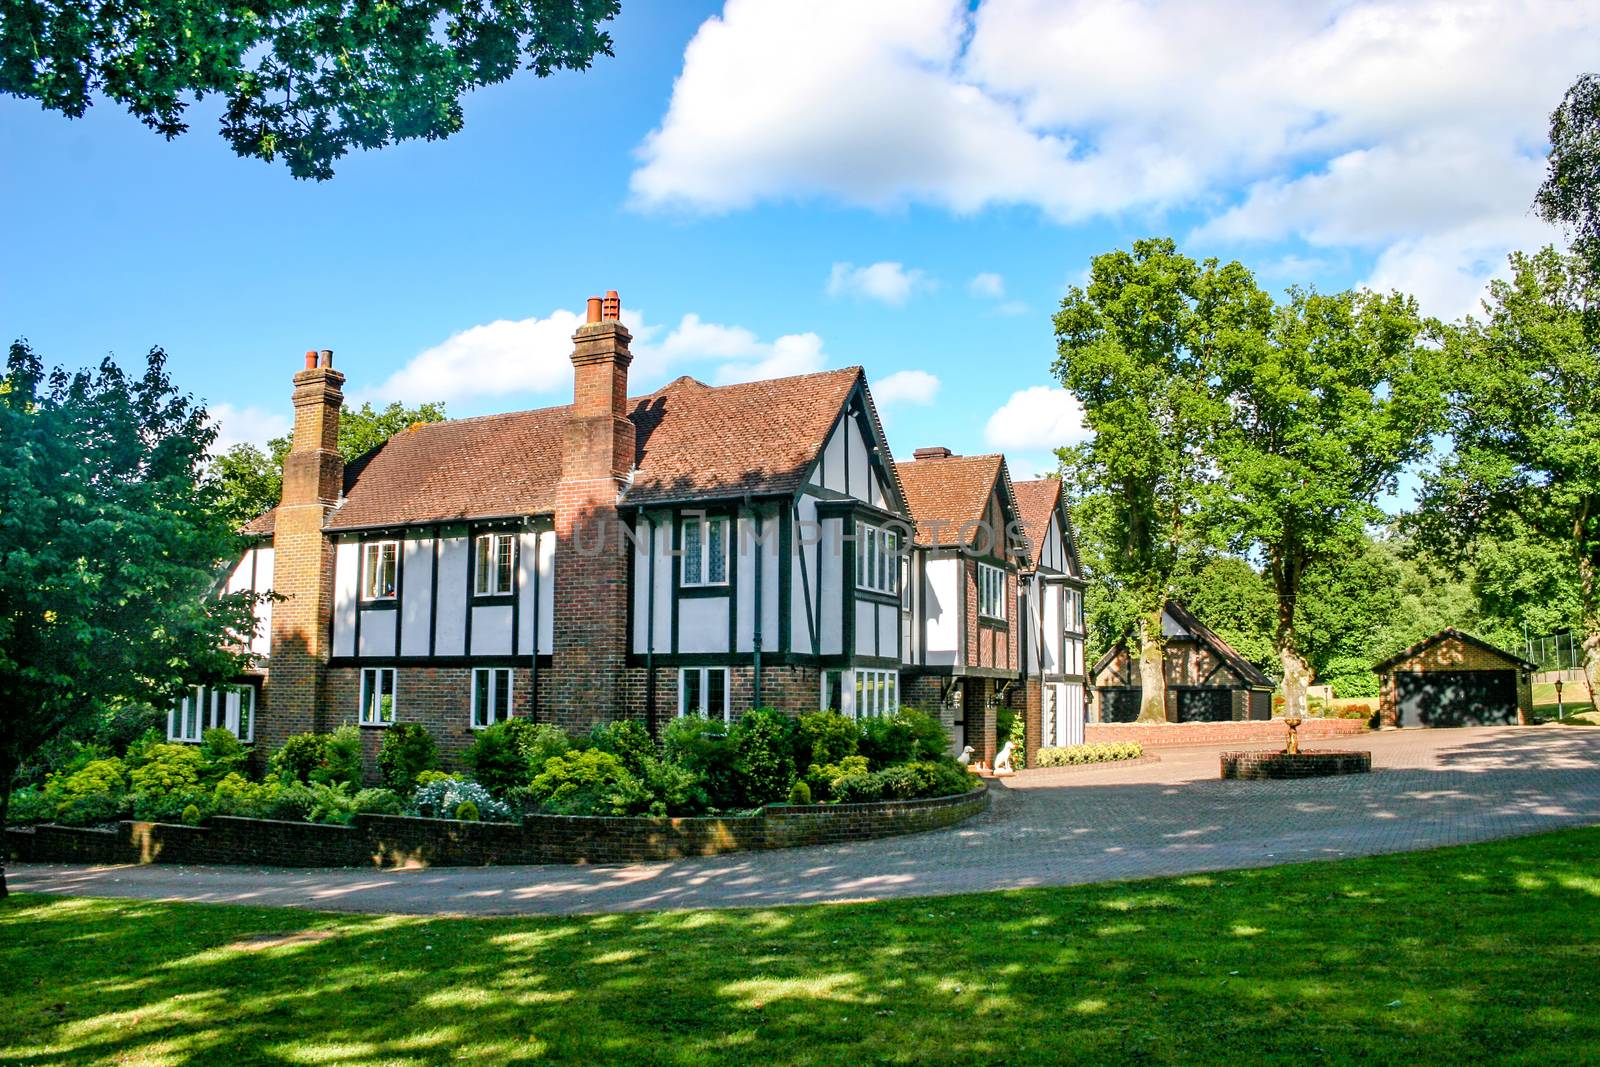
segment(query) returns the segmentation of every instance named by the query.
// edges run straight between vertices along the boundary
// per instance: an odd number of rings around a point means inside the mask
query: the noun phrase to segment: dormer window
[[[680,584],[684,587],[697,587],[726,585],[728,564],[728,519],[698,515],[684,518],[681,524],[681,550],[682,554]]]
[[[392,599],[396,596],[398,567],[398,541],[375,541],[364,543],[362,558],[362,597],[366,600],[381,600]]]
[[[513,592],[514,536],[508,533],[482,534],[476,540],[475,577],[475,595],[486,596],[509,594]]]

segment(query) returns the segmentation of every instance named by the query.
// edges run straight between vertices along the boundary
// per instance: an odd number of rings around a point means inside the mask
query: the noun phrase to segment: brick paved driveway
[[[1296,782],[1220,782],[1216,748],[1166,749],[1157,763],[1026,772],[995,789],[990,811],[957,828],[866,843],[617,867],[442,868],[391,872],[152,866],[96,868],[41,864],[13,866],[12,886],[19,891],[299,906],[369,912],[432,913],[577,913],[672,908],[753,906],[941,894],[1102,881],[1420,849],[1600,822],[1600,729],[1547,727],[1396,731],[1358,739],[1374,756],[1374,774]],[[1350,739],[1307,744],[1307,748],[1355,747]]]

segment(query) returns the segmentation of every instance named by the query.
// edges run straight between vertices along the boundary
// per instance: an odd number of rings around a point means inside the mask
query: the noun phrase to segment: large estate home
[[[366,728],[371,756],[385,726],[405,720],[426,725],[446,754],[463,751],[477,730],[513,715],[581,730],[600,720],[631,717],[656,730],[675,715],[732,718],[751,708],[834,709],[861,719],[906,705],[938,713],[950,729],[952,751],[971,744],[978,759],[993,758],[997,707],[1025,710],[1030,748],[1082,736],[1082,583],[1059,482],[1011,483],[1003,458],[920,448],[912,462],[894,462],[861,367],[714,388],[684,376],[645,396],[628,396],[629,338],[615,293],[589,300],[588,321],[574,334],[574,399],[570,405],[415,426],[347,465],[336,448],[344,379],[327,351],[309,354],[293,381],[294,426],[279,505],[245,526],[251,544],[223,586],[277,594],[259,605],[253,671],[228,688],[197,691],[171,712],[169,735],[187,742],[220,725],[270,751],[292,734],[354,722]]]

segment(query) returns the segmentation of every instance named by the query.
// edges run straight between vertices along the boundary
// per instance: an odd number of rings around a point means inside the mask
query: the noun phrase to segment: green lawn
[[[216,906],[17,896],[0,908],[0,1063],[433,1063],[458,1058],[487,1062],[846,1064],[1145,1062],[1600,1063],[1600,827],[1427,853],[1122,884],[846,906],[545,919],[412,919]]]
[[[1554,683],[1538,683],[1532,686],[1532,696],[1535,716],[1546,719],[1555,719],[1563,703],[1566,716],[1564,721],[1571,725],[1600,725],[1600,712],[1596,712],[1591,703],[1586,683],[1580,676],[1564,682],[1561,705],[1557,701]]]

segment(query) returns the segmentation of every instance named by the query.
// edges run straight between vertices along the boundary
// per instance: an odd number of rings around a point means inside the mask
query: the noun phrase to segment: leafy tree
[[[1547,248],[1533,255],[1512,254],[1510,279],[1491,282],[1485,321],[1472,318],[1445,333],[1445,349],[1455,379],[1450,388],[1450,426],[1455,450],[1426,480],[1418,522],[1421,535],[1430,547],[1470,557],[1474,546],[1511,540],[1536,544],[1561,554],[1575,575],[1586,671],[1592,699],[1600,684],[1600,346],[1585,320],[1600,303],[1600,287],[1581,258]]]
[[[1355,291],[1330,295],[1294,290],[1264,323],[1255,317],[1237,323],[1235,343],[1211,345],[1217,384],[1232,417],[1209,444],[1218,472],[1214,507],[1219,526],[1236,550],[1259,550],[1278,600],[1275,636],[1287,713],[1304,715],[1312,667],[1298,629],[1306,575],[1320,563],[1331,567],[1360,548],[1368,524],[1382,519],[1376,499],[1395,488],[1400,470],[1429,454],[1431,432],[1442,425],[1443,403],[1430,350],[1422,344],[1423,325],[1412,298]]]
[[[1585,73],[1576,80],[1550,119],[1549,140],[1551,145],[1546,178],[1536,195],[1535,209],[1544,220],[1564,226],[1573,234],[1573,250],[1586,258],[1591,278],[1600,280],[1600,76]]]
[[[1174,595],[1202,621],[1249,661],[1275,674],[1276,657],[1273,639],[1276,608],[1273,590],[1267,579],[1246,560],[1237,556],[1206,553],[1185,561],[1174,578]]]
[[[338,0],[274,3],[257,0],[149,0],[136,4],[73,2],[69,0],[0,0],[0,92],[36,100],[47,109],[80,118],[98,93],[122,105],[169,140],[189,129],[184,117],[190,102],[214,94],[225,98],[220,131],[239,155],[271,162],[282,155],[294,177],[330,179],[333,163],[352,148],[373,149],[408,139],[445,139],[463,126],[460,98],[472,88],[506,81],[523,65],[542,78],[558,70],[586,70],[597,55],[612,55],[612,40],[600,27],[618,14],[619,0],[410,0],[404,3]]]
[[[217,505],[217,489],[203,477],[205,453],[214,436],[203,410],[175,391],[166,374],[164,352],[151,350],[143,376],[130,379],[108,359],[94,372],[46,372],[25,342],[13,343],[0,389],[0,834],[19,766],[53,738],[122,701],[167,706],[191,685],[224,681],[244,664],[236,642],[253,626],[250,595],[211,596],[218,568],[238,549],[231,524]]]
[[[1128,622],[1137,649],[1143,696],[1140,719],[1165,719],[1164,643],[1159,618],[1181,555],[1200,535],[1199,502],[1210,474],[1203,450],[1228,414],[1209,385],[1212,346],[1231,342],[1235,322],[1259,299],[1248,272],[1238,264],[1199,263],[1178,253],[1171,239],[1149,239],[1093,259],[1088,287],[1070,289],[1053,321],[1059,350],[1053,372],[1083,405],[1085,423],[1095,434],[1087,444],[1060,451],[1064,476],[1076,485],[1081,502],[1074,513],[1086,541],[1093,544],[1103,590],[1095,605],[1098,623],[1107,617]]]
[[[269,440],[266,452],[251,444],[237,444],[217,458],[213,470],[221,484],[225,509],[239,522],[247,521],[277,504],[280,500],[283,461],[290,448],[291,439],[288,435]],[[444,403],[430,402],[411,408],[394,401],[383,409],[374,409],[369,402],[343,412],[340,419],[338,446],[346,461],[352,461],[375,449],[396,434],[416,425],[442,421],[447,417]]]

